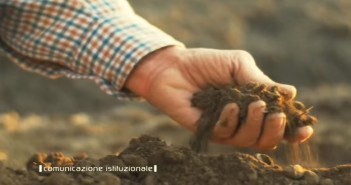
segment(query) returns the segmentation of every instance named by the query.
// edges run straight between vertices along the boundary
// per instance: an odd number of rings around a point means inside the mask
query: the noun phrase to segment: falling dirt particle
[[[302,166],[297,164],[298,165],[290,165],[285,167],[284,170],[285,175],[290,178],[295,179],[301,179],[303,177],[305,170]]]
[[[320,178],[315,172],[308,170],[307,169],[304,173],[303,178],[307,183],[309,185],[315,185],[319,183],[320,179]]]
[[[334,185],[333,181],[331,179],[327,178],[322,180],[321,180],[320,184],[323,185]]]

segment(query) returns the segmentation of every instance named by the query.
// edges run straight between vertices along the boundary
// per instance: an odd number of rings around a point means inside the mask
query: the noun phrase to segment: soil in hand
[[[247,111],[249,104],[255,101],[262,100],[266,103],[266,115],[271,113],[282,112],[286,113],[286,120],[285,137],[291,137],[295,135],[296,128],[308,125],[312,125],[316,123],[317,119],[309,114],[310,108],[305,107],[303,103],[290,98],[289,98],[287,94],[276,86],[268,86],[264,84],[254,83],[249,83],[241,87],[230,86],[226,86],[218,88],[214,87],[209,87],[202,91],[195,93],[192,99],[192,105],[202,110],[202,114],[197,123],[197,130],[194,137],[191,142],[191,146],[196,152],[206,151],[208,142],[211,137],[213,128],[218,120],[223,109],[228,103],[236,103],[240,109],[239,118],[239,123],[236,130],[238,130],[245,120],[247,115]]]

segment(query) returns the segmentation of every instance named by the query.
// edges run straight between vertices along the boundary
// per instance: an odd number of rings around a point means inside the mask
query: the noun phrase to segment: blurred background
[[[315,126],[316,132],[312,141],[312,147],[321,166],[330,166],[351,162],[351,118],[351,30],[351,0],[318,0],[302,1],[274,0],[218,0],[214,1],[192,0],[152,0],[144,1],[130,0],[136,12],[155,25],[184,43],[189,47],[202,47],[222,49],[244,49],[251,53],[262,70],[277,81],[294,85],[298,88],[298,99],[313,107],[313,112],[321,121]],[[105,94],[92,82],[84,80],[73,80],[65,79],[51,80],[21,70],[10,61],[0,54],[0,160],[17,167],[23,167],[27,159],[36,152],[46,152],[61,151],[70,156],[84,151],[93,157],[101,157],[107,154],[116,153],[123,149],[131,138],[144,134],[159,136],[170,144],[187,145],[191,134],[156,109],[146,103],[136,102],[121,102]],[[215,145],[211,147],[211,153],[234,152],[234,148]]]

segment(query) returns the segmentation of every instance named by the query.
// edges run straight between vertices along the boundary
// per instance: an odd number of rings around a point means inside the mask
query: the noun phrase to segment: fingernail
[[[299,128],[299,134],[302,139],[298,142],[302,143],[309,139],[312,136],[313,132],[314,132],[312,127],[310,126],[305,126],[307,127]]]
[[[284,117],[283,115],[281,123],[281,128],[284,127],[285,129],[286,123],[286,117],[284,113]],[[284,128],[283,132],[285,130]]]
[[[260,100],[254,103],[257,104],[254,106],[258,106],[257,107],[254,114],[256,117],[261,115],[261,114],[265,112],[266,108],[266,103],[263,101]]]
[[[284,113],[280,112],[281,113],[273,113],[268,115],[268,119],[283,119],[285,122],[286,116]]]

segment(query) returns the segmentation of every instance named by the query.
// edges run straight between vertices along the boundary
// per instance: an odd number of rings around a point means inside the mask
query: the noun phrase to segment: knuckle
[[[242,61],[254,61],[254,59],[252,55],[247,51],[243,50],[237,50],[237,54],[239,59]]]
[[[249,104],[249,109],[256,110],[262,109],[266,107],[266,103],[264,101],[260,100],[256,101],[255,101]]]
[[[238,55],[242,56],[243,57],[251,57],[252,59],[252,56],[248,51],[244,50],[237,50]]]

